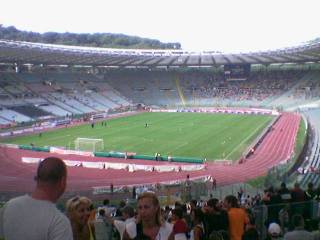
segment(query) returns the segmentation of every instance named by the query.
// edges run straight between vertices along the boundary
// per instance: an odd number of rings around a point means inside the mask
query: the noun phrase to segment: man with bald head
[[[3,238],[7,240],[18,240],[22,239],[27,240],[59,240],[63,239],[68,240],[73,240],[70,222],[67,217],[57,209],[55,204],[60,197],[64,192],[66,188],[67,170],[65,163],[60,159],[55,157],[48,157],[39,163],[36,177],[35,175],[36,187],[31,195],[26,195],[15,198],[6,203],[4,207],[0,211],[0,238]]]

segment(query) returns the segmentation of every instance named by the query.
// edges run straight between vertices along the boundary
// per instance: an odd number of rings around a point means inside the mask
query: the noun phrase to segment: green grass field
[[[21,144],[28,144],[32,143],[38,146],[61,146],[70,148],[74,148],[74,141],[77,137],[90,138],[104,138],[105,151],[125,151],[151,155],[157,152],[166,155],[170,154],[174,156],[193,157],[207,158],[208,160],[215,159],[228,159],[233,160],[238,159],[247,147],[268,124],[272,120],[272,116],[248,115],[212,114],[206,113],[143,113],[136,115],[108,120],[106,127],[97,122],[93,130],[89,124],[73,127],[59,129],[52,131],[44,132],[41,137],[37,134],[4,139],[0,140],[1,142]],[[145,123],[148,123],[149,127],[145,128]]]

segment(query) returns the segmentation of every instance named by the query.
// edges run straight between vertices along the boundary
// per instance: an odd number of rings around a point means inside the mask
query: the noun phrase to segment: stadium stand
[[[43,117],[47,117],[51,115],[50,113],[43,111],[43,110],[36,107],[32,105],[25,105],[21,106],[14,106],[10,107],[10,109],[23,115],[30,117],[31,119],[35,119]]]
[[[320,109],[313,109],[305,112],[305,113],[309,120],[312,129],[311,150],[307,160],[304,164],[301,170],[303,175],[301,182],[302,187],[306,187],[309,182],[310,182],[314,183],[317,187],[320,183],[319,171],[320,165]]]
[[[45,115],[43,111],[47,111],[57,116],[64,116],[68,114],[82,114],[103,111],[139,103],[150,106],[166,107],[187,106],[237,106],[274,107],[289,108],[300,104],[307,104],[320,100],[318,92],[319,88],[318,80],[320,73],[316,71],[287,70],[265,71],[252,71],[247,81],[225,81],[223,73],[211,73],[203,71],[196,71],[186,72],[172,71],[124,70],[108,71],[103,78],[91,74],[77,73],[0,73],[0,96],[2,100],[1,105],[13,110],[23,111],[21,106],[30,106],[35,112],[38,107],[40,115]],[[28,116],[32,119],[35,115]]]
[[[9,109],[5,109],[3,108],[0,112],[0,116],[4,119],[11,122],[27,122],[32,120],[33,119],[29,117],[19,113],[15,111],[13,111]]]
[[[177,73],[173,72],[157,71],[139,71],[122,71],[108,73],[106,80],[115,88],[124,95],[132,99],[134,103],[142,103],[146,105],[171,106],[180,106],[184,105],[203,106],[213,105],[228,106],[248,106],[271,107],[277,107],[281,106],[285,108],[295,105],[297,101],[301,101],[302,97],[293,94],[296,88],[302,89],[300,83],[313,76],[317,76],[318,73],[307,73],[300,71],[282,71],[260,72],[252,72],[247,81],[225,81],[223,74],[213,74],[202,72]],[[319,99],[319,96],[314,95],[312,101]],[[304,88],[304,92],[309,91]]]

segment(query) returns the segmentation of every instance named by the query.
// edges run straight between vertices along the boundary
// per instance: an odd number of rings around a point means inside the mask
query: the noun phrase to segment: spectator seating
[[[42,117],[50,116],[51,114],[47,112],[32,105],[24,105],[22,106],[14,106],[10,107],[10,109],[21,114],[29,117],[33,119],[36,119]]]
[[[307,172],[303,177],[302,182],[302,186],[306,187],[309,182],[313,182],[317,187],[320,183],[320,177],[318,171],[320,167],[320,109],[316,109],[314,110],[310,110],[305,113],[308,117],[311,124],[313,135],[314,135],[311,141],[312,141],[311,152],[308,158],[308,162],[306,166],[304,166],[304,170],[305,168]]]
[[[12,122],[27,122],[32,120],[33,119],[29,117],[19,113],[12,110],[6,109],[2,109],[0,112],[0,117],[1,117],[6,120]]]

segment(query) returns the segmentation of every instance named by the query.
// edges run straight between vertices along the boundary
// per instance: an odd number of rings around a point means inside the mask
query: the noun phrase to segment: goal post
[[[86,151],[95,152],[99,152],[104,150],[104,143],[103,139],[84,138],[83,138],[77,138],[75,141],[75,150],[80,151]]]

